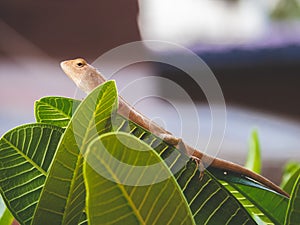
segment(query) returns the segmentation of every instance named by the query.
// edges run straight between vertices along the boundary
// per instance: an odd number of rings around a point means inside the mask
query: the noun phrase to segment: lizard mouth
[[[67,61],[64,61],[60,63],[60,66],[65,73],[66,73],[67,65],[66,67]]]
[[[68,61],[64,61],[60,63],[60,66],[61,68],[68,77],[72,80],[73,80],[73,78],[71,74],[72,74],[68,65],[69,64]]]

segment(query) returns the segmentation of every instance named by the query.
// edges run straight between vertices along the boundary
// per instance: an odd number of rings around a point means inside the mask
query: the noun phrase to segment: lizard
[[[289,198],[289,195],[278,186],[266,178],[244,167],[229,161],[210,156],[186,144],[183,140],[172,135],[172,133],[159,126],[141,113],[128,103],[119,95],[119,102],[118,113],[159,137],[168,144],[172,145],[177,148],[185,151],[191,157],[197,160],[203,165],[209,164],[209,166],[241,175],[252,179],[260,183],[264,186]],[[106,81],[106,80],[98,70],[88,63],[82,57],[70,60],[62,61],[60,65],[65,74],[83,91],[88,94],[95,88]]]

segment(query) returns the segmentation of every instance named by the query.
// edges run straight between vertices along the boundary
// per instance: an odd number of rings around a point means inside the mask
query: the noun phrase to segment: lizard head
[[[91,92],[93,89],[105,81],[104,79],[96,69],[92,66],[88,64],[85,60],[81,58],[76,58],[78,59],[68,60],[64,61],[60,64],[62,69],[71,80],[82,90],[87,93]]]

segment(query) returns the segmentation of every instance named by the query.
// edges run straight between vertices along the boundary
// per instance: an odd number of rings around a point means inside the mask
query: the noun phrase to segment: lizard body
[[[182,139],[175,137],[169,132],[159,126],[142,114],[136,110],[119,95],[119,104],[118,113],[136,123],[147,130],[151,132],[162,139],[169,144],[177,147],[186,151],[187,154],[200,160],[204,165],[208,164],[213,167],[228,171],[234,172],[253,179],[257,181],[263,185],[285,196],[289,197],[289,195],[285,192],[278,186],[262,176],[251,171],[237,164],[224,160],[212,157],[201,152],[193,148],[182,141]],[[87,63],[84,59],[78,58],[79,59],[69,60],[61,62],[61,67],[68,77],[75,82],[76,85],[82,90],[88,94],[89,93],[100,84],[105,82],[106,80],[95,68]]]

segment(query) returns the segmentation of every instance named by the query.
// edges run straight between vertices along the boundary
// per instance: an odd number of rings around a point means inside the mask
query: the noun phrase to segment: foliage
[[[295,0],[279,0],[273,10],[271,14],[271,17],[278,20],[285,20],[298,19],[300,16],[300,5],[299,1]]]
[[[229,173],[216,168],[209,167],[202,174],[196,162],[179,149],[169,145],[159,138],[130,121],[117,114],[118,97],[114,81],[109,81],[98,87],[82,101],[59,97],[45,97],[35,102],[35,112],[37,123],[24,125],[7,132],[0,140],[0,191],[8,209],[21,224],[152,224],[280,224],[284,221],[293,221],[297,210],[296,205],[299,195],[297,185],[294,186],[291,200],[266,188],[260,184],[239,174]],[[254,139],[258,144],[258,139],[256,135]]]
[[[288,225],[295,225],[300,224],[300,184],[300,176],[299,174],[292,190],[291,197],[289,203],[288,209],[286,212],[285,223],[283,224]]]
[[[300,164],[296,162],[288,162],[285,167],[282,181],[281,185],[282,189],[286,191],[286,192],[291,194],[291,193],[293,189],[294,184],[295,184],[297,179],[300,174]]]
[[[257,130],[253,130],[251,136],[249,143],[249,148],[247,160],[245,164],[245,167],[259,174],[261,173],[261,153]]]
[[[4,212],[3,213],[3,214],[0,219],[0,224],[3,225],[11,225],[14,219],[13,215],[11,213],[7,207]]]

